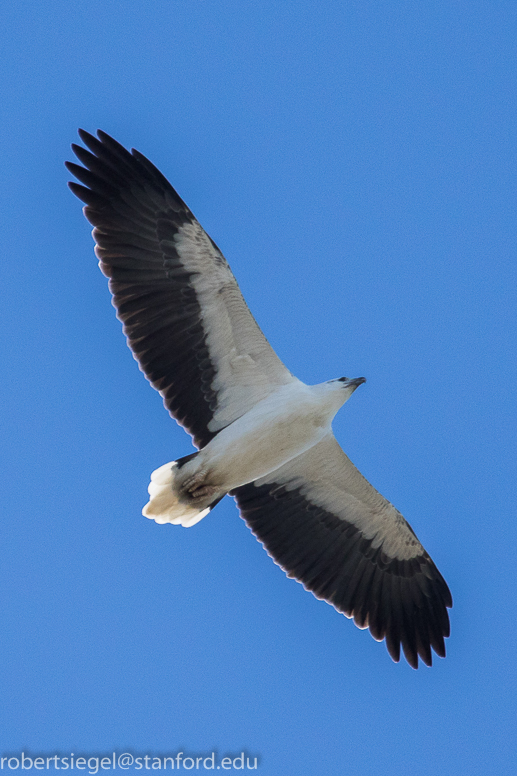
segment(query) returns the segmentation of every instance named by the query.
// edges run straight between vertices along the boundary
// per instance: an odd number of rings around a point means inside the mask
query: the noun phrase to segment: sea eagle
[[[108,278],[113,301],[135,359],[151,384],[159,391],[172,417],[189,432],[198,451],[158,468],[151,476],[150,499],[142,513],[157,522],[194,526],[227,494],[233,496],[246,523],[276,563],[318,598],[327,601],[379,641],[385,639],[392,660],[399,661],[401,644],[408,663],[417,669],[419,656],[425,664],[432,665],[432,650],[445,657],[444,637],[449,636],[448,608],[453,604],[447,584],[405,518],[357,471],[332,434],[332,417],[365,379],[343,377],[310,387],[292,375],[272,349],[249,310],[225,258],[166,179],[139,151],[129,151],[101,130],[96,137],[80,129],[80,137],[87,148],[71,146],[83,166],[67,162],[68,169],[83,185],[70,182],[71,191],[85,203],[84,214],[91,223],[101,270]]]

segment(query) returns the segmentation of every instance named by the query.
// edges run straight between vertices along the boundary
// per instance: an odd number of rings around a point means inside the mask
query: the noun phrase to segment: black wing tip
[[[76,177],[77,177],[77,173],[81,174],[81,172],[85,169],[79,165],[75,162],[65,161],[65,166],[70,173]]]
[[[166,191],[175,203],[175,207],[178,212],[184,212],[190,219],[194,218],[193,214],[164,175],[144,154],[133,148],[129,151],[109,134],[98,128],[96,136],[80,128],[77,133],[87,149],[74,143],[71,146],[74,153],[87,170],[96,170],[105,167],[101,175],[105,182],[113,183],[113,175],[119,174],[122,180],[128,181],[132,180],[150,182],[162,192]],[[85,175],[80,166],[70,167],[71,163],[65,163],[70,172],[81,180]],[[109,179],[105,176],[104,172],[109,172]]]
[[[92,205],[96,203],[96,198],[93,192],[88,188],[79,184],[74,181],[69,181],[67,184],[72,193],[83,202],[87,205]]]
[[[79,127],[78,134],[80,139],[89,150],[95,153],[99,146],[105,146],[108,144],[103,140],[105,135],[106,140],[115,143],[115,140],[101,130],[97,130],[97,136]]]
[[[78,128],[78,134],[81,140],[85,143],[89,140],[96,140],[95,136],[85,130],[81,128]]]
[[[107,133],[100,129],[96,129],[96,136],[93,134],[81,128],[78,128],[78,134],[81,140],[87,145],[91,142],[96,143],[100,141],[105,144],[111,143],[115,143],[118,145],[120,145],[114,138]]]
[[[86,187],[73,182],[68,184],[72,192],[88,205],[100,205],[111,198],[111,194],[116,191],[117,187],[130,181],[134,175],[138,176],[143,174],[148,180],[149,172],[117,141],[102,130],[97,130],[97,137],[79,127],[78,134],[86,148],[73,142],[70,147],[82,165],[75,162],[65,161],[65,168]]]

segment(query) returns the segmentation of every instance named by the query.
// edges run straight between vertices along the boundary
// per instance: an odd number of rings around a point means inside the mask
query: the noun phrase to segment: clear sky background
[[[515,773],[516,601],[515,395],[516,391],[516,65],[517,5],[514,1],[176,0],[33,3],[14,0],[3,5],[0,50],[2,213],[1,312],[2,508],[0,750],[5,753],[100,755],[117,753],[258,756],[260,773],[269,776],[505,776]],[[78,127],[103,130],[147,155],[167,176],[230,261],[248,303],[274,348],[294,373],[309,384],[344,375],[369,378],[335,419],[335,435],[362,473],[405,514],[448,582],[455,598],[447,658],[417,670],[392,662],[384,646],[283,575],[249,531],[229,498],[193,529],[157,525],[140,515],[151,470],[193,449],[137,368],[124,341],[79,203],[67,189],[65,167]]]

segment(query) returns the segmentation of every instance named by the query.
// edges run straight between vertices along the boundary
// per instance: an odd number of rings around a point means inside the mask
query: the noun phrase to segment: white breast
[[[208,468],[207,482],[231,490],[266,475],[317,444],[329,430],[332,419],[338,408],[335,391],[321,390],[323,386],[307,386],[299,380],[279,389],[264,399],[243,416],[224,429],[202,450],[197,458],[197,467]]]

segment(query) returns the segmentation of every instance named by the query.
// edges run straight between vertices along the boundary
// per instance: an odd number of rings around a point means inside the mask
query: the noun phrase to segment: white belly
[[[258,403],[253,409],[224,429],[203,449],[192,463],[195,467],[185,466],[185,470],[206,471],[206,484],[217,486],[226,491],[255,480],[273,471],[319,442],[328,431],[335,409],[309,386],[299,382],[281,387],[275,393]]]

